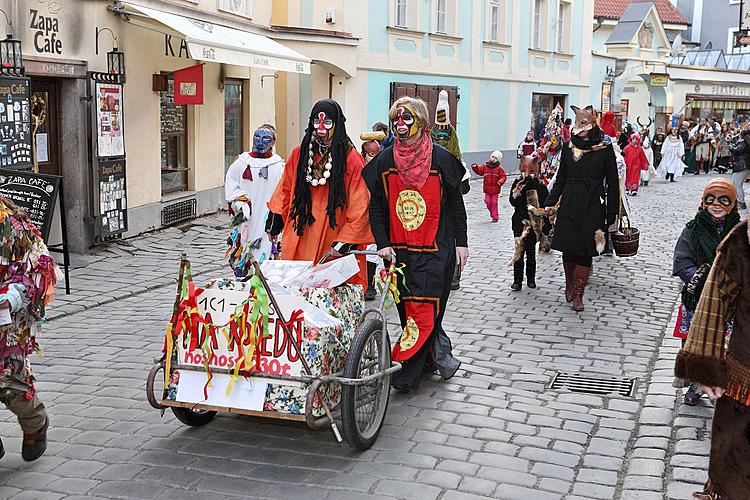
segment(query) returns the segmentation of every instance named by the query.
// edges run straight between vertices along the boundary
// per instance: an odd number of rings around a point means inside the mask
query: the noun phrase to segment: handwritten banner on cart
[[[269,337],[259,338],[254,357],[254,370],[259,373],[296,376],[302,373],[302,364],[297,355],[296,349],[287,339],[277,314],[271,304],[269,318]],[[237,307],[250,297],[248,292],[231,290],[205,289],[197,298],[199,313],[206,318],[210,317],[212,324],[223,325],[227,323]],[[209,364],[212,368],[233,369],[239,358],[237,351],[230,351],[227,337],[220,333],[216,337]],[[181,364],[192,366],[202,370],[205,366],[205,358],[199,347],[191,350],[185,348],[182,341],[178,341],[178,355]],[[305,301],[301,297],[282,296],[276,298],[287,322],[294,311],[305,308]],[[300,318],[290,325],[291,334],[301,346],[304,329],[304,319]]]

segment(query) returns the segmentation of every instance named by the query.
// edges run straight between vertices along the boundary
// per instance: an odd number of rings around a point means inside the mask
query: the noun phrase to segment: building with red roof
[[[652,2],[656,8],[660,18],[666,29],[685,29],[690,25],[690,21],[683,16],[677,8],[673,6],[669,0],[595,0],[594,9],[594,16],[599,22],[607,20],[612,21],[616,21],[620,19],[630,3]]]

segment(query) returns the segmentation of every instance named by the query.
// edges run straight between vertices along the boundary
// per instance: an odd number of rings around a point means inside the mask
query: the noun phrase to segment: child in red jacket
[[[623,149],[623,155],[626,166],[626,191],[632,196],[637,195],[640,182],[641,171],[647,171],[649,168],[649,163],[641,144],[641,139],[639,134],[633,133],[630,138],[629,144]]]
[[[498,199],[502,185],[506,182],[506,173],[500,163],[502,159],[502,153],[499,151],[494,151],[491,155],[487,163],[480,166],[473,164],[472,169],[477,174],[483,176],[483,191],[485,194],[485,203],[490,214],[493,223],[498,222]]]

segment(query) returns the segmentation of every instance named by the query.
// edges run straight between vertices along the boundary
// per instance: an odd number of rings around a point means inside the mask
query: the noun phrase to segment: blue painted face
[[[268,153],[271,149],[273,145],[274,140],[272,134],[269,130],[265,129],[259,129],[255,131],[253,139],[253,152],[262,155]]]

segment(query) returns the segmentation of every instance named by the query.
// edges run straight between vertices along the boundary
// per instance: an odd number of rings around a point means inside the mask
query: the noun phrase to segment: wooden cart
[[[259,277],[278,315],[286,339],[294,348],[303,366],[304,373],[296,376],[263,373],[261,378],[289,382],[309,383],[304,416],[274,411],[257,411],[235,408],[181,402],[166,398],[166,386],[163,391],[156,381],[163,381],[167,352],[155,362],[147,377],[146,390],[148,400],[151,406],[163,412],[168,407],[180,421],[189,426],[201,426],[210,423],[218,412],[231,413],[284,420],[303,421],[311,428],[317,429],[330,426],[338,442],[343,441],[333,416],[333,409],[324,398],[322,389],[331,384],[341,384],[340,418],[342,425],[343,437],[354,449],[363,450],[370,448],[376,440],[383,424],[389,401],[391,375],[401,369],[401,364],[391,361],[391,350],[385,314],[385,306],[389,292],[387,285],[378,306],[364,309],[348,350],[343,370],[331,374],[315,376],[302,354],[300,341],[291,333],[289,326],[281,315],[281,311],[271,289],[257,262],[253,262],[254,273]],[[318,396],[325,414],[320,418],[313,414],[313,400]],[[181,295],[180,290],[187,258],[183,253],[178,288],[178,301],[175,305],[175,312]],[[170,370],[191,369],[195,367],[172,364]],[[213,369],[213,373],[230,373],[229,369]],[[374,252],[357,252],[352,253],[362,255],[374,254]],[[391,277],[395,268],[394,262],[391,266]],[[321,263],[330,256],[325,255]]]

